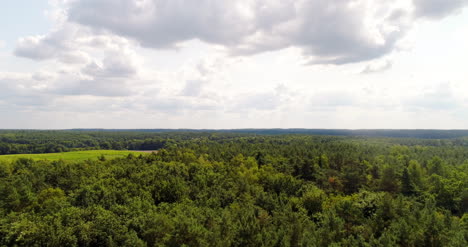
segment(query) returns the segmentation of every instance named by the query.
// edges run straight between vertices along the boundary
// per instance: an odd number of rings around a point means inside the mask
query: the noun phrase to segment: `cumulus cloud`
[[[369,74],[381,72],[391,69],[393,65],[392,61],[388,60],[383,60],[385,61],[380,61],[373,63],[367,65],[361,72],[361,74]]]
[[[155,112],[162,112],[168,114],[180,114],[189,111],[193,113],[200,111],[211,111],[218,110],[222,109],[222,105],[216,103],[210,100],[206,100],[193,98],[192,99],[170,96],[165,98],[162,94],[150,99],[150,102],[147,102],[146,109]]]
[[[118,53],[113,56],[111,55],[105,58],[101,61],[93,61],[85,65],[79,72],[75,71],[63,73],[51,86],[51,91],[57,94],[64,95],[87,95],[113,97],[120,96],[128,96],[133,95],[137,92],[132,88],[139,82],[136,66],[128,57]]]
[[[39,71],[34,73],[33,73],[31,77],[33,80],[38,81],[45,82],[54,80],[56,76],[54,73],[52,73],[45,71]]]
[[[177,78],[177,76],[166,78],[161,82],[161,78],[152,80],[140,78],[137,67],[138,61],[132,60],[132,55],[120,53],[110,53],[101,60],[96,59],[84,65],[52,69],[47,71],[41,70],[28,74],[0,74],[0,106],[5,107],[17,107],[22,110],[29,109],[40,112],[45,111],[90,112],[117,112],[129,110],[175,115],[182,114],[188,112],[213,111],[222,109],[225,105],[216,96],[205,92],[203,97],[198,97],[202,89],[186,87],[186,95],[181,95],[173,88],[161,88],[162,83],[170,84],[172,78]],[[214,73],[208,58],[208,62],[202,62],[195,64],[193,69],[196,73],[184,75],[188,82],[193,81],[195,85],[200,80],[208,78]]]
[[[311,98],[309,102],[309,109],[314,110],[327,108],[346,107],[350,107],[355,106],[358,102],[358,98],[351,92],[340,90],[335,91],[327,91],[315,93]]]
[[[216,43],[233,43],[249,32],[249,13],[242,13],[242,9],[248,1],[231,2],[206,0],[197,1],[171,0],[145,1],[109,0],[83,0],[74,2],[70,7],[69,16],[70,20],[89,26],[113,31],[118,34],[131,37],[137,37],[143,45],[151,47],[167,47],[184,40],[199,38],[206,41]]]
[[[205,89],[210,85],[216,84],[224,74],[225,71],[229,64],[233,64],[233,60],[228,57],[224,56],[213,55],[215,56],[208,56],[204,57],[198,61],[194,64],[187,65],[183,67],[181,73],[185,79],[184,78],[185,83],[183,87],[179,92],[179,96],[211,98],[217,94]]]
[[[380,57],[392,51],[398,41],[406,32],[409,26],[409,13],[401,8],[395,2],[355,1],[325,1],[311,0],[309,1],[295,1],[290,6],[295,6],[294,15],[285,22],[276,23],[271,30],[264,30],[260,29],[258,37],[251,44],[247,43],[247,49],[255,51],[259,49],[272,50],[271,44],[276,43],[279,49],[291,46],[295,46],[301,48],[304,54],[311,64],[344,64],[365,61]]]
[[[115,55],[120,52],[119,59],[122,55],[133,55],[132,46],[127,39],[113,35],[92,32],[89,28],[83,26],[70,23],[65,23],[58,26],[48,34],[24,37],[18,40],[14,52],[15,56],[27,58],[39,61],[46,60],[55,60],[65,64],[75,65],[74,64],[80,65],[88,63],[95,57]]]
[[[227,102],[228,108],[226,109],[230,112],[243,112],[255,110],[256,111],[273,111],[289,105],[297,94],[289,88],[283,84],[279,84],[272,90],[264,90],[264,92],[253,92],[241,93],[236,95]]]
[[[218,109],[220,104],[211,99],[205,99],[180,97],[162,93],[157,90],[150,94],[144,94],[131,89],[132,85],[118,78],[97,79],[82,79],[78,74],[72,73],[55,73],[35,72],[31,76],[21,75],[0,75],[0,105],[4,106],[11,109],[26,110],[32,110],[38,112],[59,112],[63,111],[70,112],[119,112],[127,110],[132,110],[158,112],[168,114],[179,114],[186,111],[205,111]],[[136,85],[137,81],[131,81]]]
[[[105,80],[87,79],[82,79],[80,80],[69,80],[68,82],[59,84],[52,88],[52,92],[56,94],[63,95],[83,95],[102,96],[106,97],[129,96],[135,93],[132,91],[126,81],[109,79]]]
[[[17,79],[11,76],[5,77],[2,81],[2,86],[3,96],[10,96],[10,100],[14,100],[18,95],[41,94],[45,97],[54,98],[64,96],[73,96],[84,95],[110,97],[118,97],[135,95],[137,93],[134,89],[142,82],[138,75],[137,65],[138,61],[133,60],[131,55],[125,54],[125,51],[108,53],[103,59],[94,59],[88,63],[83,65],[68,67],[60,66],[56,68],[48,68],[48,70],[41,70],[29,74],[24,74]]]
[[[35,60],[41,60],[56,59],[65,63],[75,64],[88,62],[88,56],[82,49],[82,47],[79,43],[79,37],[83,37],[87,35],[81,31],[83,30],[74,25],[65,25],[46,35],[30,36],[19,39],[16,46],[14,53],[16,56],[23,57]]]
[[[294,47],[300,48],[306,59],[312,64],[346,64],[376,59],[392,52],[416,20],[421,17],[438,18],[446,16],[459,10],[467,4],[468,0],[402,0],[390,1],[356,0],[349,1],[337,0],[249,0],[229,1],[207,0],[192,1],[188,0],[74,0],[58,6],[63,26],[46,35],[25,37],[19,40],[15,54],[37,60],[56,58],[66,63],[85,63],[89,61],[89,53],[85,51],[87,46],[98,46],[101,41],[97,36],[105,37],[108,33],[138,41],[144,47],[162,49],[178,47],[181,43],[192,40],[199,40],[224,47],[231,55],[248,55]]]
[[[231,62],[240,64],[250,58],[240,57],[289,48],[301,52],[308,64],[344,64],[370,61],[361,73],[366,74],[380,72],[390,69],[393,64],[388,55],[398,47],[400,41],[411,28],[414,22],[421,18],[441,18],[456,12],[465,6],[466,1],[408,0],[386,1],[362,0],[246,0],[230,1],[208,0],[59,0],[64,3],[58,14],[60,20],[55,28],[47,34],[26,37],[19,39],[14,53],[18,56],[40,61],[48,60],[47,69],[22,76],[0,76],[0,101],[3,105],[43,109],[47,111],[111,112],[126,110],[152,114],[157,113],[178,115],[202,112],[280,114],[296,109],[326,113],[338,108],[347,110],[351,107],[363,110],[379,108],[397,109],[403,105],[404,109],[435,111],[454,108],[459,105],[450,87],[446,85],[404,99],[398,92],[386,98],[379,92],[364,94],[357,89],[353,91],[340,90],[342,84],[331,85],[329,90],[321,88],[320,78],[315,79],[314,68],[305,76],[311,76],[311,83],[298,93],[284,83],[274,88],[263,87],[262,83],[269,84],[261,72],[251,76],[238,75],[250,72],[248,64],[231,66]],[[151,65],[151,61],[143,67],[143,59],[157,60],[159,54],[164,60],[173,53],[142,54],[150,49],[170,49],[195,43],[208,47],[211,54],[203,54],[204,61],[188,65],[189,69],[172,68],[175,60],[170,62],[169,71]],[[198,47],[184,50],[192,58]],[[277,76],[275,71],[268,72],[270,60],[263,71],[271,75]],[[308,86],[316,88],[316,93],[306,93]],[[291,79],[303,81],[305,73]],[[272,57],[267,54],[251,59],[261,59]],[[260,82],[251,86],[244,81]],[[203,42],[183,43],[191,40],[199,40]],[[305,112],[296,110],[299,115]],[[338,70],[342,68],[329,67]]]
[[[239,100],[237,104],[233,109],[236,111],[243,110],[274,110],[279,107],[281,102],[279,98],[276,94],[272,93],[258,93],[256,94],[251,94],[243,96],[239,99],[236,99],[236,101]]]
[[[54,56],[55,49],[53,46],[46,44],[40,46],[41,42],[45,42],[44,36],[28,36],[30,37],[20,38],[17,44],[15,51],[15,55],[32,59],[37,60],[41,60],[50,58]]]
[[[22,75],[4,75],[0,74],[0,88],[3,90],[0,90],[0,102],[4,102],[13,107],[28,107],[32,106],[36,107],[45,105],[52,100],[51,99],[48,94],[44,92],[44,87],[42,83],[31,80],[29,77]]]
[[[406,109],[411,111],[428,110],[434,110],[439,111],[452,110],[456,109],[461,106],[462,102],[458,100],[454,94],[452,87],[450,83],[441,83],[437,87],[425,90],[421,94],[412,96],[411,99],[405,100],[404,102]]]
[[[92,77],[97,78],[128,78],[133,76],[137,74],[137,70],[136,66],[128,56],[124,56],[123,54],[118,53],[116,54],[110,54],[100,63],[94,61],[86,65],[82,70],[83,73]]]
[[[415,8],[415,14],[420,17],[423,17],[435,19],[442,18],[450,15],[459,11],[464,7],[468,5],[468,0],[413,0]]]
[[[36,60],[52,60],[66,69],[60,73],[52,72],[53,68],[48,72],[42,71],[32,75],[32,79],[44,82],[47,86],[47,92],[58,95],[87,95],[111,97],[122,96],[127,96],[135,94],[132,84],[138,83],[139,79],[140,57],[129,42],[125,39],[114,35],[93,33],[87,28],[76,24],[64,23],[48,34],[41,36],[32,36],[20,39],[17,44],[15,55]]]
[[[312,63],[341,64],[363,61],[377,58],[392,51],[398,41],[408,29],[410,12],[405,9],[404,1],[381,1],[361,0],[351,1],[333,0],[329,1],[311,0],[252,0],[230,1],[204,0],[197,1],[179,0],[81,0],[72,2],[68,12],[69,20],[99,31],[107,31],[139,41],[144,47],[161,48],[173,47],[185,41],[196,39],[226,47],[233,54],[254,54],[266,51],[272,51],[294,46],[302,49],[304,54]]]
[[[189,80],[188,82],[187,80],[185,87],[182,89],[181,94],[183,96],[198,96],[200,95],[202,91],[202,86],[207,82],[200,80]]]

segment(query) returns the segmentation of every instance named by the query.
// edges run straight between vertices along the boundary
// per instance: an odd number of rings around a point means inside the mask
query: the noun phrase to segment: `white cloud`
[[[462,8],[468,5],[468,0],[413,0],[415,7],[415,13],[417,16],[434,19],[443,18],[455,13],[460,12]]]
[[[441,35],[437,31],[426,36],[417,46],[428,58],[400,61],[403,53],[395,53],[406,34],[420,18],[438,19],[461,10],[462,6],[450,1],[436,14],[421,6],[433,1],[424,2],[409,0],[387,1],[355,0],[350,1],[288,0],[193,1],[183,0],[57,0],[54,11],[49,13],[55,21],[55,27],[47,34],[25,37],[18,40],[14,60],[30,65],[19,74],[0,73],[0,108],[5,112],[16,112],[19,120],[22,111],[30,113],[32,119],[39,119],[42,115],[43,126],[50,126],[44,119],[56,119],[68,127],[194,127],[206,128],[213,127],[400,127],[425,113],[444,116],[452,112],[461,116],[461,110],[467,103],[456,83],[436,87],[425,79],[434,75],[459,83],[466,71],[451,75],[459,63],[455,61],[437,72],[438,62],[428,72],[426,62],[433,58],[431,53],[436,45],[451,43],[444,38],[430,39]],[[429,30],[433,22],[419,22]],[[459,123],[468,123],[467,118],[459,117]],[[9,55],[1,55],[3,62]],[[417,123],[426,126],[423,119]],[[317,66],[301,66],[305,63]],[[29,61],[17,57],[33,59]]]
[[[277,95],[273,93],[258,93],[252,94],[245,95],[235,99],[236,102],[239,102],[230,110],[232,111],[255,110],[275,110],[281,105],[281,101]]]
[[[454,0],[450,1],[434,0],[408,0],[386,1],[360,0],[349,1],[335,0],[328,1],[312,0],[252,0],[230,1],[204,0],[199,1],[177,0],[73,0],[55,4],[55,10],[59,23],[54,31],[46,35],[21,38],[15,51],[16,55],[37,60],[58,59],[65,63],[89,63],[91,47],[129,46],[127,38],[135,40],[145,47],[162,49],[178,47],[184,42],[197,39],[211,44],[223,46],[230,54],[247,55],[293,47],[299,48],[310,64],[345,64],[372,60],[393,52],[399,43],[419,17],[444,16],[462,8],[468,0]]]
[[[59,27],[55,30],[45,35],[28,36],[18,40],[16,48],[14,52],[16,56],[28,58],[40,61],[40,60],[55,59],[60,60],[61,62],[74,64],[87,63],[89,56],[83,49],[84,42],[80,38],[89,36],[88,32],[84,29],[74,25],[65,24],[65,25]]]
[[[86,26],[98,31],[107,31],[139,41],[144,47],[162,48],[175,47],[185,41],[197,39],[210,43],[223,46],[235,54],[254,54],[267,51],[272,51],[294,46],[300,48],[311,63],[340,64],[370,60],[391,52],[400,38],[404,36],[410,24],[409,10],[405,10],[405,0],[380,2],[365,0],[350,1],[334,0],[329,1],[305,0],[270,1],[266,0],[221,1],[213,0],[190,1],[184,0],[148,0],[144,1],[130,0],[82,0],[71,3],[68,13],[69,20]]]
[[[90,29],[83,26],[69,23],[60,24],[51,32],[45,35],[30,36],[19,39],[14,52],[16,56],[32,59],[37,61],[52,60],[71,65],[76,64],[80,65],[88,63],[94,58],[99,57],[108,57],[117,53],[133,55],[133,46],[127,39],[112,35],[97,33],[92,32]]]
[[[457,98],[454,93],[452,87],[450,83],[441,83],[437,87],[424,90],[420,93],[416,95],[411,96],[411,98],[404,101],[405,107],[410,111],[451,111],[459,109],[462,105],[462,101]]]
[[[39,81],[45,81],[45,82],[49,81],[53,81],[56,77],[57,76],[53,73],[52,73],[45,71],[40,71],[33,73],[34,74],[30,77],[34,80]]]
[[[386,60],[374,62],[367,65],[361,72],[361,74],[369,74],[381,72],[388,70],[392,68],[393,64],[391,60],[386,59]]]
[[[320,110],[341,107],[350,107],[358,105],[358,99],[355,93],[350,92],[342,90],[339,91],[326,91],[317,93],[312,96],[309,103],[311,107],[308,109],[315,110]]]
[[[32,107],[36,107],[44,105],[48,103],[52,99],[44,92],[42,83],[31,80],[29,76],[10,74],[0,74],[0,88],[3,90],[0,90],[0,102],[13,106],[21,106],[27,108]]]
[[[187,81],[184,88],[182,89],[181,94],[183,96],[198,96],[201,94],[202,90],[202,88],[206,82],[201,80],[189,80],[191,81]]]
[[[79,25],[65,23],[59,26],[52,32],[46,35],[27,37],[19,40],[15,52],[17,56],[25,57],[37,60],[51,60],[63,70],[59,73],[50,68],[48,72],[42,71],[33,75],[34,79],[40,81],[47,80],[47,92],[59,95],[87,95],[111,97],[135,95],[134,86],[142,80],[139,76],[141,66],[141,56],[135,52],[135,47],[127,40],[114,35],[94,34],[86,28]]]
[[[226,102],[227,106],[227,111],[231,113],[243,113],[251,111],[272,111],[279,110],[288,106],[293,103],[294,99],[297,95],[294,91],[287,87],[283,84],[279,84],[272,90],[264,90],[264,92],[251,92],[235,94]]]
[[[105,57],[102,62],[99,63],[94,61],[88,64],[82,69],[82,73],[86,75],[90,76],[94,78],[131,78],[137,74],[137,68],[135,63],[130,58],[130,56],[126,56],[120,53],[113,53],[115,54],[110,54]]]

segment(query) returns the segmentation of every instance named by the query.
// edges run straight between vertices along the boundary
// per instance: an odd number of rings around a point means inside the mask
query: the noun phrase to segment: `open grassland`
[[[97,160],[102,154],[106,159],[110,159],[120,157],[125,157],[131,153],[135,155],[145,154],[144,153],[135,151],[108,150],[91,150],[89,151],[78,151],[58,153],[34,154],[26,154],[4,155],[0,155],[0,161],[10,161],[15,160],[21,158],[26,158],[36,160],[54,160],[77,161],[81,161],[90,159]]]

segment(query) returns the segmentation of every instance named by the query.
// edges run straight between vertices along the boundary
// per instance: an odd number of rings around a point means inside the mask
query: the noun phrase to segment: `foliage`
[[[129,151],[105,150],[91,150],[89,151],[77,151],[58,153],[36,154],[27,154],[5,155],[0,155],[0,161],[13,161],[22,158],[30,159],[35,160],[54,160],[77,161],[83,161],[89,159],[99,159],[102,161],[113,158],[124,157],[128,156],[130,154],[134,154],[139,155],[142,153]]]
[[[164,148],[153,154],[142,155],[133,153],[114,158],[94,152],[94,159],[47,160],[22,158],[18,159],[0,159],[0,246],[468,246],[468,149],[452,142],[433,146],[433,140],[426,141],[406,139],[364,138],[297,135],[259,136],[244,134],[197,133],[158,133],[157,138],[164,138]],[[148,134],[111,132],[109,142],[113,146],[113,140],[130,145],[134,141],[127,137]],[[31,137],[9,137],[13,139],[34,139]],[[100,135],[94,140],[100,143]]]

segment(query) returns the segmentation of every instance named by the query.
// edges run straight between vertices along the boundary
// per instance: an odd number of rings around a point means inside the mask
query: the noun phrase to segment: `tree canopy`
[[[0,162],[0,246],[468,246],[468,147],[457,141],[435,140],[297,135],[266,135],[207,133],[123,133],[20,132],[1,133],[0,140],[8,145],[24,145],[28,151],[51,144],[64,146],[66,150],[77,148],[101,148],[102,143],[109,143],[110,148],[119,143],[122,149],[133,147],[139,149],[146,144],[160,151],[152,154],[130,155],[125,158],[91,160],[75,162],[20,159],[9,162]]]

